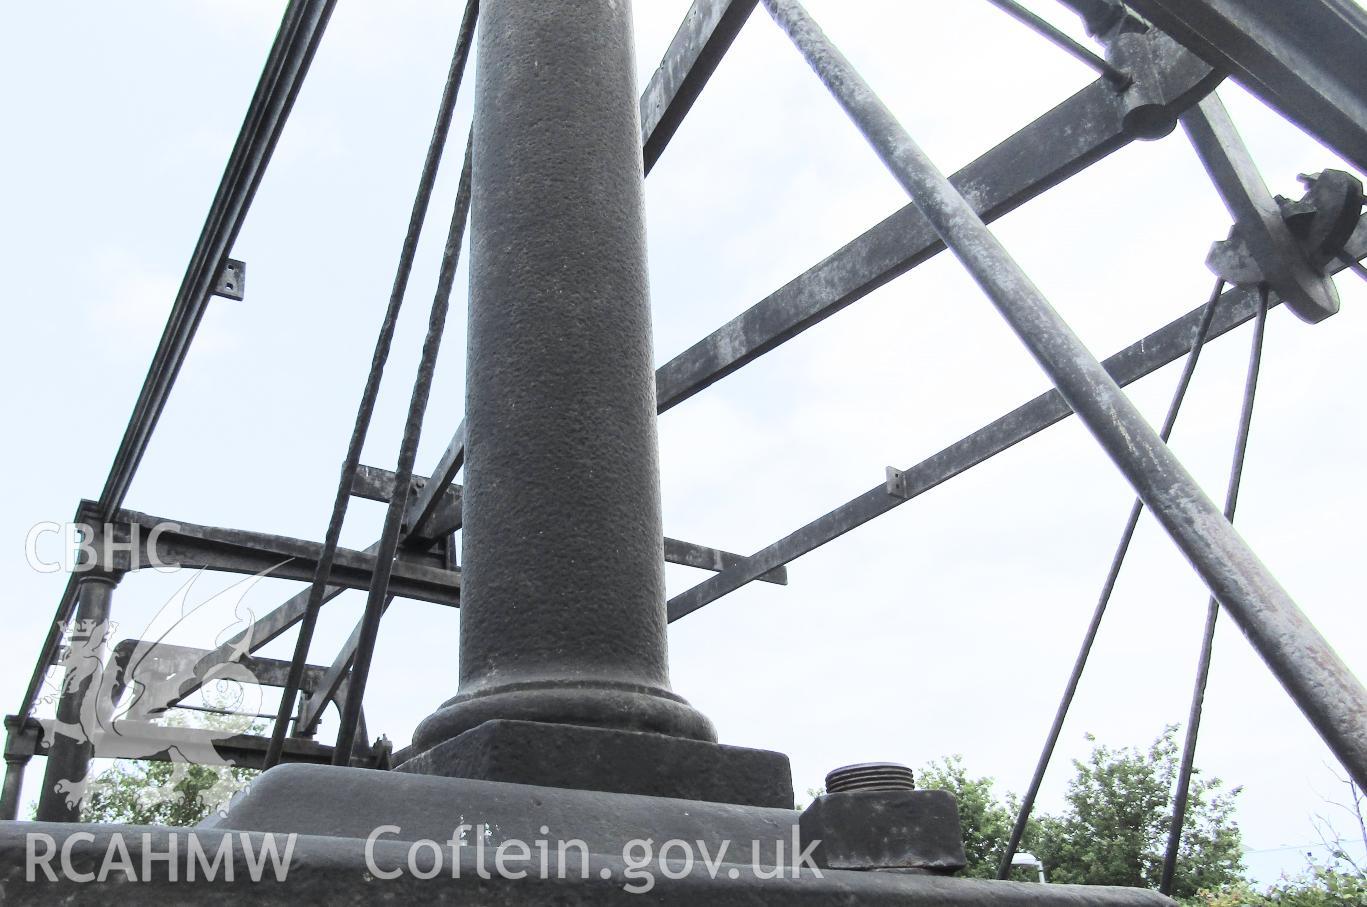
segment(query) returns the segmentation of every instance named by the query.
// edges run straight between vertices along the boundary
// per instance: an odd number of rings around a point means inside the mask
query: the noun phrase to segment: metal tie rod
[[[325,597],[357,469],[377,401],[380,386],[397,325],[449,131],[459,90],[471,49],[478,11],[478,0],[467,0],[422,169],[388,302],[384,314],[340,474],[332,510],[296,643],[291,667],[264,762],[266,769],[275,766],[282,757],[286,727],[293,711],[318,616]],[[393,566],[383,561],[383,548],[376,562],[376,574]]]
[[[465,157],[440,268],[438,282],[402,437],[395,481],[395,491],[389,502],[362,620],[345,697],[342,703],[340,725],[333,754],[333,765],[349,766],[355,736],[361,724],[361,707],[382,615],[389,603],[389,584],[398,546],[402,520],[411,485],[422,425],[433,379],[471,204],[474,131],[467,141]]]
[[[1195,756],[1212,658],[1214,638],[1219,611],[1219,602],[1212,595],[1208,601],[1198,664],[1180,762],[1172,813],[1159,888],[1161,894],[1171,896],[1184,828]],[[1224,513],[1230,521],[1234,519],[1245,462],[1264,343],[1268,310],[1268,290],[1265,284],[1260,287],[1260,298],[1235,443],[1235,448],[1227,489]]]
[[[1034,805],[1084,672],[1138,525],[1143,508],[1143,501],[1136,498],[1131,507],[1096,604],[1030,781],[1019,807],[1016,819],[997,870],[997,879],[1003,880],[1008,878],[1012,863],[1032,813]],[[1192,347],[1176,386],[1159,436],[1166,441],[1171,435],[1210,331],[1225,283],[1224,279],[1217,279],[1192,343]]]
[[[1089,49],[1037,14],[1013,0],[987,0],[993,5],[1037,32],[1063,50],[1104,77],[1121,91],[1133,81],[1132,77]]]
[[[1176,543],[1357,784],[1367,784],[1367,691],[1261,562],[1106,371],[1043,296],[966,201],[935,166],[796,0],[763,0],[766,6],[948,247],[958,257]]]

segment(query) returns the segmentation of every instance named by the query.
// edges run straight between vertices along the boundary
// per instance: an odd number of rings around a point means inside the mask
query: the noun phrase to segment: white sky
[[[80,497],[97,497],[277,25],[282,2],[142,2],[134,4],[10,5],[0,53],[10,140],[0,144],[8,352],[0,361],[10,442],[0,452],[10,482],[0,522],[7,652],[0,674],[4,710],[15,709],[65,577],[30,570],[23,540],[35,522],[69,519]],[[1101,451],[1072,419],[791,565],[788,588],[755,583],[671,628],[673,687],[715,720],[724,742],[788,752],[800,792],[841,763],[888,759],[916,765],[951,752],[1016,792],[1024,787],[1129,506],[1130,492]],[[249,262],[246,301],[213,301],[126,506],[185,521],[320,539],[389,285],[462,3],[343,1],[337,11],[233,256]],[[909,466],[1047,388],[1044,377],[955,261],[943,254],[661,417],[666,532],[673,536],[748,554],[879,483],[886,465]],[[774,24],[756,13],[647,182],[657,359],[662,363],[905,203],[904,196]],[[1338,279],[1344,311],[1314,328],[1274,309],[1237,525],[1351,667],[1367,664],[1363,558],[1367,430],[1355,404],[1367,388],[1365,286],[1349,274]],[[1203,259],[1230,221],[1180,130],[1163,141],[1132,145],[995,225],[995,231],[1092,349],[1103,357],[1203,302],[1212,281]],[[811,1],[811,11],[946,172],[956,169],[1092,80],[1091,72],[985,3]],[[1042,807],[1055,810],[1087,731],[1109,745],[1144,744],[1185,717],[1206,595],[1173,545],[1145,518],[1044,789]],[[1222,621],[1197,765],[1245,788],[1239,812],[1252,867],[1263,879],[1296,868],[1335,787],[1329,754],[1228,619]],[[401,601],[384,621],[366,702],[371,731],[405,744],[415,724],[455,690],[456,610]],[[364,462],[392,469],[454,189],[470,98],[464,93]],[[1247,353],[1247,326],[1208,348],[1172,443],[1215,499],[1222,498]],[[1273,191],[1299,197],[1295,174],[1343,163],[1232,84],[1220,90]],[[428,471],[462,415],[463,267],[418,461]],[[137,636],[186,577],[128,576],[114,595],[121,636]],[[688,7],[687,0],[637,0],[638,70],[643,85]],[[350,593],[326,608],[311,660],[327,663],[358,617],[364,594]],[[378,537],[382,506],[354,500],[342,543],[359,549]],[[1133,399],[1157,423],[1177,375],[1174,365],[1132,387]],[[247,600],[258,615],[282,601],[298,584],[267,580]],[[1081,38],[1080,26],[1061,6],[1038,0],[1030,5]],[[671,595],[707,576],[670,566]],[[35,760],[24,793],[35,799],[43,765]],[[234,578],[206,574],[205,595]],[[288,658],[289,636],[263,651]]]

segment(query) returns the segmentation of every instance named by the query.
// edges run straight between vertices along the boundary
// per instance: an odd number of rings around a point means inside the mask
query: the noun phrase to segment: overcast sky
[[[141,2],[118,4],[10,4],[0,52],[9,140],[0,144],[7,355],[0,357],[9,441],[0,450],[8,481],[0,527],[7,657],[0,666],[4,710],[16,709],[65,577],[29,569],[23,541],[34,523],[69,520],[80,497],[97,498],[277,26],[282,2]],[[791,565],[787,588],[755,583],[672,626],[673,687],[716,722],[723,742],[788,752],[800,792],[839,764],[886,759],[917,765],[951,752],[1015,792],[1024,789],[1132,498],[1118,472],[1076,421],[1071,419]],[[175,520],[321,539],[463,3],[342,0],[233,254],[249,263],[246,301],[213,300],[125,506]],[[1044,376],[955,261],[943,254],[664,415],[660,421],[666,535],[751,553],[882,481],[885,466],[908,467],[1047,388]],[[656,358],[664,362],[904,204],[905,196],[766,14],[756,12],[647,182]],[[1343,312],[1315,327],[1273,310],[1237,526],[1351,667],[1367,665],[1364,563],[1367,437],[1359,403],[1367,389],[1367,286],[1349,274],[1338,279]],[[1104,357],[1202,303],[1213,281],[1203,259],[1231,222],[1181,132],[1128,147],[994,225],[994,230],[1095,353]],[[812,12],[945,172],[955,170],[1091,81],[1094,74],[982,1],[810,2]],[[1071,758],[1086,754],[1088,732],[1111,746],[1144,745],[1186,713],[1207,593],[1161,530],[1144,519],[1045,786],[1042,808],[1059,809]],[[1228,619],[1221,621],[1197,765],[1243,788],[1238,814],[1253,869],[1266,880],[1298,867],[1337,786],[1329,753]],[[384,621],[366,702],[371,731],[405,745],[415,724],[455,691],[456,610],[401,600]],[[469,115],[469,91],[462,99],[364,461],[393,469]],[[1251,331],[1247,326],[1214,343],[1204,356],[1172,444],[1215,499],[1223,496]],[[1231,83],[1220,91],[1273,191],[1300,197],[1296,174],[1344,164]],[[465,276],[462,265],[418,462],[428,472],[462,416]],[[139,636],[187,576],[130,575],[114,594],[118,638]],[[687,0],[636,0],[638,73],[644,85],[688,6]],[[325,609],[310,660],[327,664],[358,618],[365,595],[350,592]],[[1132,397],[1157,424],[1178,373],[1174,364],[1132,387]],[[342,543],[360,549],[378,537],[383,507],[353,500]],[[260,616],[301,586],[267,579],[246,602]],[[1058,4],[1036,0],[1030,6],[1081,38],[1079,24]],[[671,595],[707,574],[670,566]],[[194,589],[202,597],[235,581],[210,573]],[[36,799],[43,765],[34,761],[24,795]],[[290,636],[263,651],[288,658]]]

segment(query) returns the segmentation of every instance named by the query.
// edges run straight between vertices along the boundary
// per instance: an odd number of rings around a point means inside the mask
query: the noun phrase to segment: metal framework
[[[648,175],[734,40],[759,4],[787,34],[908,195],[911,202],[656,370],[656,413],[665,412],[948,248],[964,265],[1056,386],[910,468],[894,470],[864,493],[751,555],[668,538],[660,540],[664,561],[711,570],[715,575],[668,600],[667,620],[678,620],[755,580],[787,585],[787,564],[1076,413],[1134,487],[1137,498],[1001,867],[1005,878],[1142,508],[1149,508],[1212,591],[1175,812],[1184,808],[1216,615],[1222,609],[1234,620],[1353,779],[1367,786],[1367,692],[1231,526],[1267,310],[1283,302],[1305,321],[1322,321],[1339,308],[1331,277],[1367,256],[1361,183],[1331,170],[1308,182],[1305,199],[1273,199],[1214,91],[1231,76],[1360,168],[1367,165],[1367,70],[1334,62],[1367,58],[1367,13],[1348,0],[1305,0],[1294,6],[1268,0],[1067,0],[1106,49],[1104,59],[1011,0],[990,1],[1097,71],[1098,79],[952,175],[943,176],[796,0],[695,0],[639,101],[641,159]],[[386,311],[322,543],[180,522],[173,531],[153,531],[168,521],[124,508],[124,499],[211,296],[241,290],[242,265],[228,257],[330,16],[335,0],[291,0],[100,498],[80,503],[76,516],[118,552],[69,579],[22,700],[7,721],[7,772],[0,818],[14,818],[24,766],[35,753],[49,759],[39,818],[74,821],[75,809],[52,792],[52,778],[84,776],[93,755],[162,758],[195,733],[152,723],[232,664],[284,692],[268,738],[241,736],[217,743],[218,753],[241,764],[267,768],[283,760],[386,768],[410,758],[367,743],[361,702],[381,617],[395,596],[459,608],[463,582],[453,540],[480,489],[455,483],[466,461],[467,422],[461,421],[428,476],[415,473],[417,444],[471,199],[471,170],[480,137],[471,136],[399,457],[392,471],[359,461],[476,30],[478,0],[467,1]],[[1209,259],[1220,280],[1208,302],[1101,361],[1082,344],[986,226],[1130,143],[1165,136],[1182,123],[1230,211],[1235,228]],[[265,571],[310,585],[258,620],[254,630],[212,649],[157,646],[135,709],[106,739],[79,746],[55,730],[99,691],[90,685],[67,688],[56,721],[33,717],[40,685],[60,659],[64,627],[108,618],[112,590],[128,572],[168,563],[250,575]],[[1209,500],[1165,443],[1202,347],[1253,319],[1258,330],[1228,498],[1223,508]],[[308,663],[314,625],[322,606],[348,588],[367,590],[365,616],[328,664]],[[1154,431],[1121,388],[1184,356],[1188,361],[1163,430]],[[338,547],[341,524],[352,496],[382,502],[387,508],[382,536],[363,552]],[[253,653],[298,626],[293,660],[264,659]],[[334,746],[311,739],[330,704],[343,716]],[[146,644],[124,639],[108,659],[117,675]],[[1170,886],[1181,821],[1175,822],[1164,885]],[[439,712],[420,731],[433,738]],[[707,740],[705,729],[678,733]]]

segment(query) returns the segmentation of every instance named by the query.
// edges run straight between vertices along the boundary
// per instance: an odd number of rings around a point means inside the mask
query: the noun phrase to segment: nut
[[[813,861],[822,868],[857,870],[914,869],[943,874],[953,873],[967,866],[956,800],[950,792],[931,790],[862,790],[821,795],[801,814],[799,825],[803,845],[819,841],[812,853]]]

